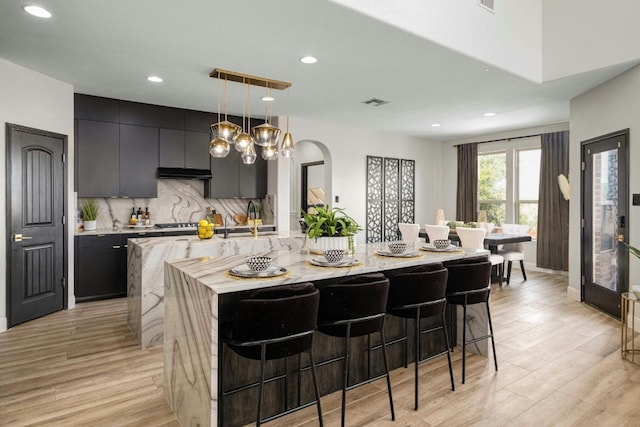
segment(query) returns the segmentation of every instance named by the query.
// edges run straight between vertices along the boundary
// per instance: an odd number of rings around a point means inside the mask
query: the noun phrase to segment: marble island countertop
[[[390,257],[378,255],[376,251],[386,249],[386,243],[373,243],[359,246],[354,256],[359,262],[352,266],[344,267],[323,267],[314,265],[308,262],[314,258],[322,258],[322,255],[313,254],[303,249],[299,251],[285,250],[277,250],[256,252],[251,255],[267,255],[272,257],[272,265],[287,268],[287,274],[278,277],[268,278],[239,278],[229,274],[230,269],[244,264],[247,254],[227,254],[206,256],[181,260],[167,261],[173,268],[194,279],[217,294],[242,291],[274,286],[285,284],[327,279],[365,273],[382,271],[434,263],[483,254],[488,254],[487,250],[477,250],[442,253],[428,252],[419,250],[417,257],[405,258]]]

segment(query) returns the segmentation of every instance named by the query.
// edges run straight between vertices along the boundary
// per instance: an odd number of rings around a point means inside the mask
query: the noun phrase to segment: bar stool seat
[[[350,277],[337,284],[326,285],[320,292],[320,301],[317,326],[318,331],[331,336],[345,338],[344,367],[342,395],[341,426],[345,426],[346,398],[346,391],[378,379],[382,377],[386,377],[392,421],[395,417],[383,327],[389,287],[389,281],[381,272]],[[350,338],[367,335],[375,332],[380,334],[385,373],[379,377],[369,379],[357,384],[348,385],[350,350]]]
[[[398,274],[391,280],[387,308],[387,313],[405,319],[405,332],[407,319],[415,319],[414,350],[414,364],[415,368],[414,383],[414,409],[418,411],[418,368],[419,364],[445,354],[447,355],[452,392],[455,388],[450,353],[450,344],[445,321],[446,301],[446,291],[448,271],[441,263],[422,265],[407,273]],[[445,346],[443,350],[425,359],[420,358],[421,347],[420,342],[421,335],[438,331],[442,331],[445,341]],[[421,330],[420,319],[433,317],[440,316],[440,324],[425,330]],[[405,347],[405,368],[407,364],[408,337],[404,337]]]
[[[223,407],[224,397],[240,390],[244,390],[252,386],[259,386],[259,395],[257,407],[256,425],[276,418],[315,403],[317,407],[319,425],[323,426],[322,414],[314,360],[312,350],[313,336],[316,322],[320,296],[319,292],[312,283],[297,284],[258,290],[249,297],[238,302],[232,324],[221,326],[221,334],[228,347],[242,357],[260,361],[260,379],[258,383],[221,393],[220,399],[221,413]],[[281,413],[262,419],[263,390],[265,381],[265,366],[267,360],[279,359],[294,355],[299,355],[304,352],[309,354],[311,369],[316,400],[295,408],[286,409]]]

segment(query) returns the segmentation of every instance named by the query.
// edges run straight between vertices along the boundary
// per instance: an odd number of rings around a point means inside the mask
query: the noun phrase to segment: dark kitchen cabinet
[[[185,130],[165,129],[161,128],[159,131],[159,167],[168,167],[181,168],[185,167]]]
[[[116,123],[79,119],[77,123],[76,145],[77,173],[76,189],[79,197],[106,197],[115,196],[120,194],[119,184],[120,180],[120,138],[119,125]]]
[[[118,234],[103,234],[105,235],[76,236],[75,252],[76,254],[75,295],[78,302],[91,300],[121,297],[126,295],[126,267],[123,272],[124,261],[126,257],[126,248],[123,248],[122,236]]]
[[[212,178],[211,183],[210,198],[264,198],[267,192],[267,161],[260,156],[261,147],[256,147],[258,157],[253,165],[247,165],[242,162],[240,153],[233,146],[228,156],[224,158],[211,158],[211,164]]]
[[[153,198],[157,197],[157,185],[156,172],[158,167],[159,147],[159,133],[158,128],[142,126],[120,124],[120,191],[118,195],[132,197],[146,197]]]
[[[186,131],[185,160],[185,167],[189,168],[204,169],[210,169],[210,159],[211,157],[209,153],[210,133],[208,132],[204,132]]]

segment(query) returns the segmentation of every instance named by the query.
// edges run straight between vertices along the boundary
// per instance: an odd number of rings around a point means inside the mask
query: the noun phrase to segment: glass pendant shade
[[[241,155],[242,160],[244,164],[253,164],[255,161],[257,157],[254,145],[253,143],[250,143],[245,149],[243,153]]]
[[[261,153],[262,158],[266,160],[273,160],[277,159],[278,155],[278,151],[277,146],[273,145],[268,145],[270,146],[263,147]]]
[[[244,132],[243,132],[238,135],[234,141],[235,149],[239,152],[244,152],[247,147],[252,144],[253,144],[253,141],[250,135]]]
[[[213,124],[210,127],[213,139],[220,138],[226,141],[231,144],[233,144],[236,137],[242,132],[242,128],[239,126],[226,120],[221,122]]]
[[[289,158],[293,157],[294,153],[294,142],[291,133],[287,132],[286,132],[283,138],[282,144],[281,147],[281,153],[285,158]]]
[[[221,158],[225,157],[229,154],[230,150],[230,144],[225,140],[221,138],[217,137],[212,139],[210,143],[210,147],[209,151],[212,157]]]
[[[263,124],[256,126],[251,129],[255,144],[264,147],[272,146],[276,144],[276,141],[281,131],[277,128],[267,123],[263,123]]]

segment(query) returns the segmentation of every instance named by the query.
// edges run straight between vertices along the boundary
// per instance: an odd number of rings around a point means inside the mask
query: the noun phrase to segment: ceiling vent
[[[479,6],[493,13],[494,11],[494,0],[478,0],[478,2]]]
[[[378,107],[386,104],[390,102],[388,101],[387,101],[375,98],[372,98],[368,100],[362,102],[363,104],[370,105],[376,107]]]

